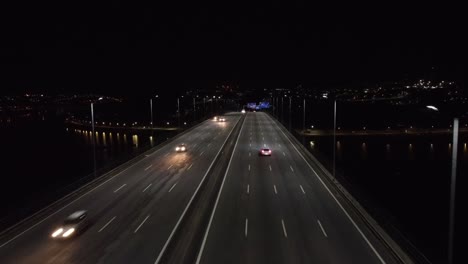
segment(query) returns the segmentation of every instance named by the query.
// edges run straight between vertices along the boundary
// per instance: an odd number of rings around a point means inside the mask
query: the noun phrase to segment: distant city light
[[[438,108],[432,105],[427,105],[426,108],[436,111],[438,111]]]

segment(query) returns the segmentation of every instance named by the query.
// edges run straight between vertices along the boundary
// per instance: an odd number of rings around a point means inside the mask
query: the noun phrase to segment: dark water
[[[434,137],[423,136],[411,137],[396,136],[382,137],[337,137],[337,150],[336,155],[338,172],[343,179],[355,186],[367,208],[380,216],[379,221],[394,227],[399,230],[434,263],[445,263],[448,237],[449,198],[451,167],[451,139],[449,135]],[[308,139],[309,147],[323,163],[331,167],[332,147],[332,138],[319,137]],[[458,183],[457,190],[462,191],[462,186],[466,186],[466,179],[462,176],[467,174],[468,154],[467,147],[468,137],[464,134],[460,139],[458,166]],[[462,202],[458,202],[457,223],[461,222]],[[458,194],[457,200],[462,201],[464,195]]]
[[[400,105],[387,102],[337,102],[337,127],[346,130],[361,130],[364,126],[369,130],[377,130],[411,128],[418,129],[443,128],[450,132],[442,135],[346,136],[337,137],[336,148],[337,175],[373,216],[406,248],[416,248],[433,263],[447,263],[449,214],[449,203],[451,179],[452,137],[451,126],[455,113],[462,113],[466,106],[439,102],[431,102],[448,110],[436,112],[427,109],[425,104],[411,105]],[[290,127],[294,130],[299,130],[304,127],[332,131],[334,117],[333,100],[306,100],[306,114],[304,119],[303,99],[293,98],[291,105],[291,115],[289,111],[289,100],[284,100],[284,105],[278,104],[277,108],[271,111],[286,127]],[[468,134],[460,134],[458,151],[456,193],[455,255],[457,263],[467,263],[462,256],[462,245],[466,232],[463,224],[468,220],[464,215],[466,208],[466,193],[468,169]],[[332,166],[334,142],[331,136],[299,138],[331,172]],[[468,119],[460,115],[460,127],[468,127]]]
[[[0,226],[3,227],[17,220],[14,216],[25,216],[51,202],[88,181],[93,179],[93,155],[92,140],[90,131],[66,127],[61,121],[45,121],[29,122],[19,126],[0,128],[0,143],[2,154],[1,164],[0,207]],[[155,133],[153,137],[147,133],[134,134],[122,132],[97,131],[96,157],[98,171],[102,173],[159,143],[164,141],[173,136],[174,132],[167,132]]]

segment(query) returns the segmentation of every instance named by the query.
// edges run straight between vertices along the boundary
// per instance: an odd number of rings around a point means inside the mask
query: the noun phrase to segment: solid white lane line
[[[145,192],[152,184],[151,183],[142,191]]]
[[[104,230],[116,217],[115,215],[111,220],[106,223],[98,232],[100,232]]]
[[[306,194],[301,184],[300,187],[300,188],[304,195],[305,194]]]
[[[245,237],[247,237],[248,233],[248,218],[246,218],[245,221]]]
[[[287,238],[287,236],[288,238],[287,233],[284,221],[285,220],[281,219],[283,231],[284,236]]]
[[[140,228],[147,220],[150,216],[149,214],[136,229],[134,232],[134,233],[138,233],[137,232]]]
[[[170,165],[167,170],[171,169],[173,166],[174,165]]]
[[[2,248],[10,243],[19,237],[41,224],[45,221],[63,210],[76,202],[94,191],[104,185],[113,180],[118,176],[125,173],[130,169],[144,161],[146,159],[142,159],[124,169],[103,182],[92,188],[88,191],[74,199],[70,202],[56,210],[52,213],[45,217],[17,235],[0,245],[0,248]],[[75,193],[79,190],[85,186],[83,186],[75,191],[67,195],[48,206],[43,209],[49,208],[53,206],[64,199]],[[25,221],[36,215],[34,213],[33,215],[22,220],[16,224],[9,228],[8,228],[2,232],[5,232]],[[154,150],[149,156],[150,156],[163,150],[165,147]],[[85,185],[86,186],[93,183],[93,180],[89,184]],[[168,153],[164,156],[166,156],[170,153]],[[204,121],[207,122],[209,121]]]
[[[146,171],[152,167],[152,165],[149,165],[148,167],[144,169]]]
[[[199,156],[203,155],[204,151],[202,151]]]
[[[170,153],[169,152],[165,154],[164,157],[168,156]]]
[[[283,152],[283,156],[286,156],[285,153],[286,152]]]
[[[321,220],[317,220],[318,224],[320,227],[325,237],[328,237],[327,234],[324,229],[320,221]]]
[[[202,243],[197,257],[196,264],[199,264],[201,260],[204,249],[209,233],[214,216],[216,212],[220,197],[221,196],[225,181],[231,165],[232,160],[234,156],[234,154],[237,148],[238,142],[242,133],[244,127],[243,124],[240,130],[239,135],[236,140],[236,142],[232,153],[222,182],[214,205],[214,209],[212,211],[208,225],[206,229]],[[154,264],[158,264],[158,260],[157,262]]]
[[[277,190],[276,185],[273,185],[275,194],[277,194]]]
[[[118,192],[119,190],[126,186],[126,184],[123,184],[123,185],[114,191],[114,193]]]
[[[187,171],[190,170],[190,169],[193,165],[193,163],[191,164],[190,165],[187,169]]]
[[[270,164],[269,166],[269,170],[272,171],[272,168]]]
[[[332,197],[347,217],[371,249],[380,261],[382,264],[386,264],[386,263],[381,256],[362,231],[356,223],[351,217],[328,187],[318,175],[314,169],[300,152],[294,144],[286,135],[280,128],[279,130],[283,135],[291,144],[296,151],[302,158],[306,163],[308,166],[314,173],[317,178]]]
[[[290,168],[293,173],[294,171],[294,170],[292,166],[290,164]]]
[[[177,185],[177,181],[170,189],[168,192],[171,192],[173,188]]]
[[[247,194],[249,194],[249,188],[250,190],[249,185],[249,183],[247,186]]]

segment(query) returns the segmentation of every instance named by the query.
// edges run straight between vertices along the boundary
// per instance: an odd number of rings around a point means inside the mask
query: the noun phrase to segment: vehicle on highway
[[[226,120],[226,119],[222,117],[217,120],[220,122],[225,122]]]
[[[187,151],[187,148],[185,144],[183,143],[178,145],[177,145],[175,149],[177,153],[178,152],[183,152]]]
[[[79,211],[77,211],[70,215],[66,218],[61,226],[54,230],[54,231],[51,235],[52,238],[57,239],[64,239],[69,238],[75,236],[81,232],[88,226],[89,222],[87,218],[87,211],[83,210]]]
[[[213,121],[218,121],[218,117],[216,115],[213,119]]]
[[[262,156],[271,156],[272,152],[272,150],[268,148],[263,148],[259,151],[259,155]]]
[[[245,109],[242,109],[241,111],[243,114],[246,113]]]

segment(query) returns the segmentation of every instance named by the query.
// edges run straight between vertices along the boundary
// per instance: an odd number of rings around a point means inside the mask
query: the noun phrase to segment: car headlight
[[[179,151],[181,149],[178,147],[176,147],[176,151]]]
[[[183,147],[182,146],[181,151],[185,151],[186,149],[187,148]]]
[[[57,230],[53,232],[51,236],[55,238],[56,237],[60,235],[63,231],[63,228],[61,228],[57,229]]]
[[[64,237],[68,237],[69,236],[73,233],[74,233],[75,229],[73,228],[71,228],[64,233],[63,234],[62,236]]]

